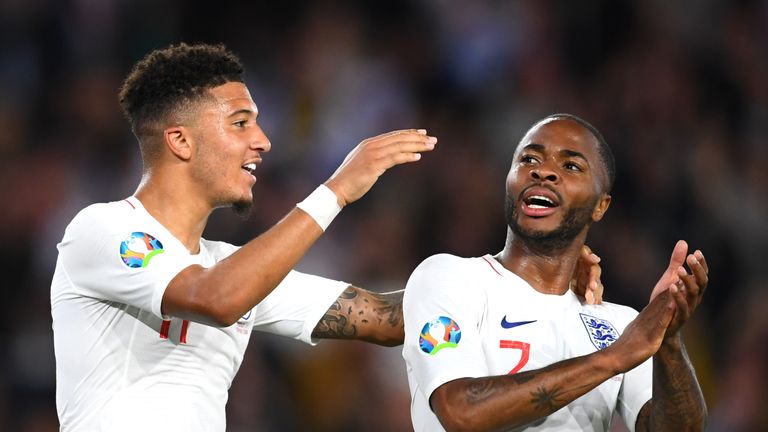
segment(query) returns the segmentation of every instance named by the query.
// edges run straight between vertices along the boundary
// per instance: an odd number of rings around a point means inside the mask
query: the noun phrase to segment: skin
[[[247,163],[261,164],[261,155],[269,151],[271,144],[257,122],[258,111],[245,85],[238,82],[230,82],[208,90],[208,97],[201,98],[191,110],[188,122],[168,124],[162,131],[162,151],[146,170],[136,194],[150,214],[166,227],[193,253],[199,252],[199,242],[208,217],[215,208],[252,201],[251,189],[256,179],[240,167]],[[168,285],[162,301],[162,313],[202,323],[219,326],[229,326],[268,295],[296,264],[323,232],[318,224],[302,210],[294,208],[277,224],[243,246],[240,250],[209,268],[193,265],[181,271]],[[358,199],[369,190],[381,174],[394,165],[420,160],[420,153],[433,150],[437,140],[418,130],[402,130],[363,140],[325,184],[336,194],[338,204],[342,207]]]
[[[688,255],[688,244],[681,240],[674,248],[669,265],[652,291],[650,303],[626,329],[618,340],[607,348],[585,356],[565,360],[540,369],[510,375],[459,379],[443,384],[429,397],[432,408],[446,430],[504,430],[520,426],[553,413],[617,374],[627,372],[653,355],[653,399],[644,406],[637,419],[637,430],[701,430],[706,418],[706,406],[684,347],[679,331],[698,305],[708,282],[706,261],[700,250]],[[507,194],[515,201],[514,222],[515,230],[509,229],[504,250],[496,257],[501,264],[527,281],[534,289],[545,294],[561,295],[567,291],[582,249],[590,224],[600,220],[610,204],[610,197],[606,192],[606,175],[600,162],[595,137],[579,124],[569,119],[550,120],[534,125],[518,145],[507,180]],[[546,187],[559,197],[559,205],[552,214],[536,217],[524,214],[522,195],[531,186]],[[565,221],[569,210],[586,207],[584,225],[567,244],[552,244],[547,249],[541,246],[542,240],[536,236],[557,231]],[[690,272],[683,267],[686,261]]]

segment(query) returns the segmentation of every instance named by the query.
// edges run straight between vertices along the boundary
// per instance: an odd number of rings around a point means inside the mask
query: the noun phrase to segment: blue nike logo
[[[506,329],[514,328],[515,327],[536,322],[536,320],[527,321],[509,322],[506,320],[506,316],[504,316],[501,321],[501,326]]]

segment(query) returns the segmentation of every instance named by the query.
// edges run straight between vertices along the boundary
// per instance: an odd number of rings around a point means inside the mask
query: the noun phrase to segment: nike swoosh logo
[[[514,328],[515,327],[536,322],[536,320],[527,321],[509,322],[506,320],[506,316],[504,316],[501,321],[501,326],[506,329]]]

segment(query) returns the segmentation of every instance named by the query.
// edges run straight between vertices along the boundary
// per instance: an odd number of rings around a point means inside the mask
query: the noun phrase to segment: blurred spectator
[[[6,310],[0,326],[0,430],[56,431],[54,365],[48,292],[56,245],[73,213],[91,202],[121,199],[132,192],[138,181],[138,148],[118,110],[116,90],[128,66],[151,49],[182,41],[224,42],[246,60],[248,83],[261,110],[261,122],[274,141],[259,182],[254,215],[245,223],[225,211],[213,216],[205,237],[241,243],[274,223],[321,180],[361,138],[392,128],[426,125],[440,140],[439,148],[416,167],[401,167],[383,180],[368,198],[350,208],[302,262],[303,269],[379,290],[400,289],[417,262],[438,251],[474,256],[501,246],[496,228],[503,222],[503,191],[484,188],[505,176],[514,145],[533,120],[560,110],[583,116],[602,130],[617,155],[617,197],[605,221],[593,229],[589,244],[603,257],[606,298],[642,308],[676,238],[684,238],[705,251],[713,273],[701,313],[687,332],[689,349],[710,407],[710,431],[768,430],[766,322],[768,271],[763,253],[768,247],[768,80],[768,6],[759,1],[541,2],[395,2],[348,5],[342,2],[228,3],[220,7],[186,2],[9,0],[0,3],[0,203],[0,257],[5,273]],[[410,428],[407,385],[399,350],[329,342],[311,350],[270,336],[256,335],[229,396],[229,430],[396,431]]]

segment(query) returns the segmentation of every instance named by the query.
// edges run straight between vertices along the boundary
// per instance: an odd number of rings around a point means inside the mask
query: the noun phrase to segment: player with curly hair
[[[360,339],[384,345],[397,345],[403,341],[402,292],[376,294],[342,282],[300,273],[292,270],[342,208],[363,196],[386,170],[396,165],[418,161],[422,153],[433,150],[437,141],[423,130],[398,130],[366,139],[356,146],[329,179],[268,230],[241,247],[201,238],[211,211],[221,207],[250,208],[257,169],[272,145],[257,121],[258,109],[243,81],[243,66],[237,57],[220,45],[179,45],[153,52],[136,64],[120,90],[120,102],[140,145],[144,174],[134,195],[119,201],[91,205],[80,212],[68,226],[61,243],[51,290],[51,299],[57,371],[57,407],[62,430],[191,431],[224,431],[227,391],[239,367],[252,330],[264,331],[312,343],[318,338]],[[595,261],[585,257],[585,268],[590,268],[594,279]]]

